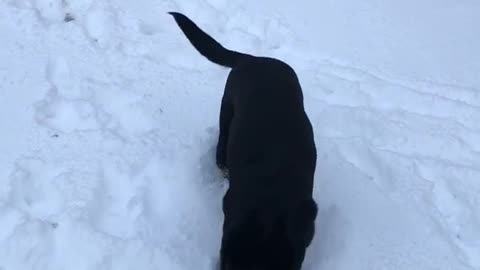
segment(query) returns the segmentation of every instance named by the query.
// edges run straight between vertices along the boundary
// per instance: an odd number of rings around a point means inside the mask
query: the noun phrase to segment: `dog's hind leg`
[[[233,107],[231,103],[227,99],[224,94],[224,96],[222,99],[220,112],[219,127],[219,135],[217,147],[216,152],[216,163],[218,167],[222,172],[227,179],[228,177],[227,150],[229,131],[230,126],[233,116]]]

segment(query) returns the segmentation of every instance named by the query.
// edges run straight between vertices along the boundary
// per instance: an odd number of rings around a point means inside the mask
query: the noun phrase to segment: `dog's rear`
[[[292,68],[280,60],[264,57],[257,57],[226,49],[181,13],[171,12],[177,23],[193,46],[204,56],[212,62],[232,68],[227,81],[221,106],[220,119],[220,131],[217,149],[217,165],[223,169],[228,169],[230,186],[224,198],[223,207],[225,217],[221,253],[221,270],[253,269],[300,270],[306,250],[314,236],[314,223],[317,213],[317,206],[312,197],[313,181],[316,163],[316,152],[311,124],[304,110],[302,91],[296,75]]]

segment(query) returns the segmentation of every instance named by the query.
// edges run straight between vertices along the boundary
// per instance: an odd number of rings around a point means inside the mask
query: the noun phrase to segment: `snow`
[[[123,1],[117,0],[2,0],[0,4],[0,60],[0,270],[47,269],[214,269],[217,262],[222,220],[221,200],[227,186],[213,163],[220,100],[228,70],[210,63],[195,51],[166,11],[184,12],[226,47],[285,60],[295,68],[303,85],[307,110],[314,126],[319,157],[314,196],[319,204],[316,235],[304,264],[306,270],[335,269],[431,269],[480,270],[480,71],[480,18],[480,2],[471,0],[412,1],[348,0],[296,1],[152,0]]]

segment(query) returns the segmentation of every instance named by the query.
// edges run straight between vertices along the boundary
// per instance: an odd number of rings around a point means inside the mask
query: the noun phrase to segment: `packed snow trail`
[[[192,48],[166,11],[184,12],[226,47],[258,55],[278,57],[295,67],[303,86],[306,106],[315,130],[318,154],[315,194],[320,209],[317,221],[317,232],[304,264],[306,270],[335,269],[435,269],[480,270],[480,66],[480,29],[480,4],[474,1],[434,0],[391,2],[375,0],[306,1],[302,4],[286,1],[247,1],[201,0],[183,1],[5,0],[0,2],[0,28],[2,47],[0,58],[0,259],[0,270],[47,269],[213,269],[217,261],[222,222],[221,201],[227,186],[214,164],[219,104],[228,70],[211,64]]]

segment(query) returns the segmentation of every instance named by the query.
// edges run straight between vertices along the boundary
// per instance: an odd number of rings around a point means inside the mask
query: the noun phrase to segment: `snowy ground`
[[[320,208],[316,236],[305,263],[306,270],[480,269],[480,53],[480,2],[472,0],[420,0],[389,1],[321,0],[296,1],[166,0],[0,0],[0,187],[0,270],[155,269],[212,269],[216,262],[222,221],[221,200],[226,187],[214,165],[213,154],[216,139],[219,102],[228,70],[215,65],[200,56],[187,41],[166,11],[184,12],[226,46],[251,53],[278,57],[288,62],[296,69],[304,88],[306,105],[315,129],[319,157],[315,193]]]

